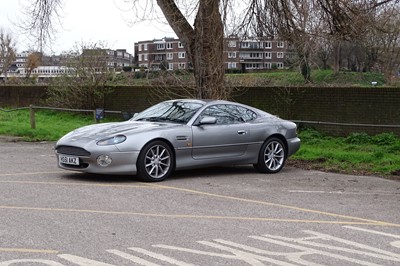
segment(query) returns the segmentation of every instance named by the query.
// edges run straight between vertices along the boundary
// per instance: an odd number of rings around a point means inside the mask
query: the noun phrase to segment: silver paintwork
[[[63,137],[56,143],[55,148],[59,167],[64,169],[91,173],[106,174],[122,174],[133,175],[137,174],[137,161],[140,153],[145,145],[154,140],[161,140],[171,147],[173,160],[167,167],[171,167],[175,170],[226,164],[257,164],[261,155],[267,165],[271,167],[272,172],[281,168],[288,157],[296,152],[300,146],[300,140],[297,136],[296,125],[292,122],[284,120],[252,107],[227,101],[179,100],[172,100],[165,103],[179,102],[201,104],[200,108],[184,123],[174,123],[167,121],[141,121],[141,116],[146,110],[128,121],[123,122],[96,124],[74,130]],[[243,107],[251,113],[254,119],[248,121],[238,122],[231,124],[215,124],[215,117],[204,115],[205,110],[216,106]],[[81,148],[90,152],[90,156],[79,156],[80,161],[85,167],[78,168],[60,163],[58,159],[61,154],[58,149],[62,146],[71,146]],[[98,141],[115,135],[123,135],[127,137],[123,143],[105,146],[96,145]],[[150,157],[148,162],[149,174],[157,176],[156,171],[164,171],[160,165],[160,157]],[[107,167],[98,166],[96,160],[99,155],[109,155],[112,159],[112,163]],[[283,147],[276,143],[268,144],[267,149],[261,150],[262,145],[273,136],[280,138],[283,142]]]

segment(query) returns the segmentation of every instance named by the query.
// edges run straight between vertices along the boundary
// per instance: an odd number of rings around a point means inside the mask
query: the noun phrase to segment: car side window
[[[247,122],[253,120],[257,117],[256,113],[246,108],[240,106],[228,104],[220,104],[214,105],[209,107],[204,110],[200,116],[201,118],[207,116],[215,117],[217,120],[216,124],[235,124]]]

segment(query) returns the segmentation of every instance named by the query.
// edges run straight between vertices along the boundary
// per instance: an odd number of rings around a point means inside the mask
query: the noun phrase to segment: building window
[[[271,69],[272,67],[272,63],[265,63],[265,68],[267,69]]]
[[[228,54],[228,58],[236,58],[236,52],[229,52]]]
[[[284,58],[284,53],[282,52],[278,52],[277,54],[277,58]]]
[[[228,47],[236,47],[236,41],[230,40],[228,43]]]
[[[157,61],[163,61],[164,60],[164,56],[162,55],[157,54],[157,55],[154,56],[154,60]]]
[[[173,60],[173,53],[167,53],[167,58],[166,56],[167,60]]]
[[[159,43],[156,45],[156,49],[159,50],[164,50],[165,48],[165,44],[163,43]]]
[[[142,54],[139,54],[138,57],[138,61],[141,62],[142,60]]]
[[[247,63],[246,65],[246,69],[259,69],[260,67],[260,65],[256,63]]]
[[[282,62],[278,62],[280,63],[277,63],[277,68],[279,69],[283,69],[284,68],[284,64]]]
[[[267,49],[271,49],[272,47],[272,43],[268,41],[268,42],[263,43],[265,44],[265,48]]]
[[[277,44],[278,49],[279,48],[283,48],[284,47],[284,43],[281,41],[280,40]]]
[[[178,54],[178,58],[185,58],[185,52],[179,52]]]
[[[233,69],[237,68],[237,63],[235,62],[228,62],[228,69]]]
[[[148,50],[148,44],[144,44],[144,50]]]
[[[185,63],[179,63],[178,65],[178,69],[185,69]]]
[[[178,44],[178,48],[184,48],[184,46],[180,41]]]
[[[258,53],[250,53],[250,58],[260,58],[260,54]]]
[[[139,44],[138,46],[138,50],[141,51],[142,51],[142,44]]]
[[[173,63],[169,63],[168,66],[168,70],[173,70]]]
[[[272,53],[270,52],[266,52],[265,55],[266,60],[267,59],[271,59],[272,57]]]
[[[166,48],[169,49],[173,49],[173,43],[167,43],[166,46],[167,44]]]
[[[143,60],[146,61],[148,61],[148,54],[144,54],[143,56]]]

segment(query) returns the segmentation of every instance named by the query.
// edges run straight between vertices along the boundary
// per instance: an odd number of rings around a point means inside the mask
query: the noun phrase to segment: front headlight
[[[101,146],[112,145],[118,144],[124,142],[126,140],[126,136],[122,135],[117,135],[112,137],[100,140],[97,143],[97,145]]]

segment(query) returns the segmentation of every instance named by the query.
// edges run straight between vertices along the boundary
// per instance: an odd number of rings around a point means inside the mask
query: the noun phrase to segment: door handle
[[[240,135],[244,135],[247,134],[247,131],[245,130],[240,130],[236,132]]]

